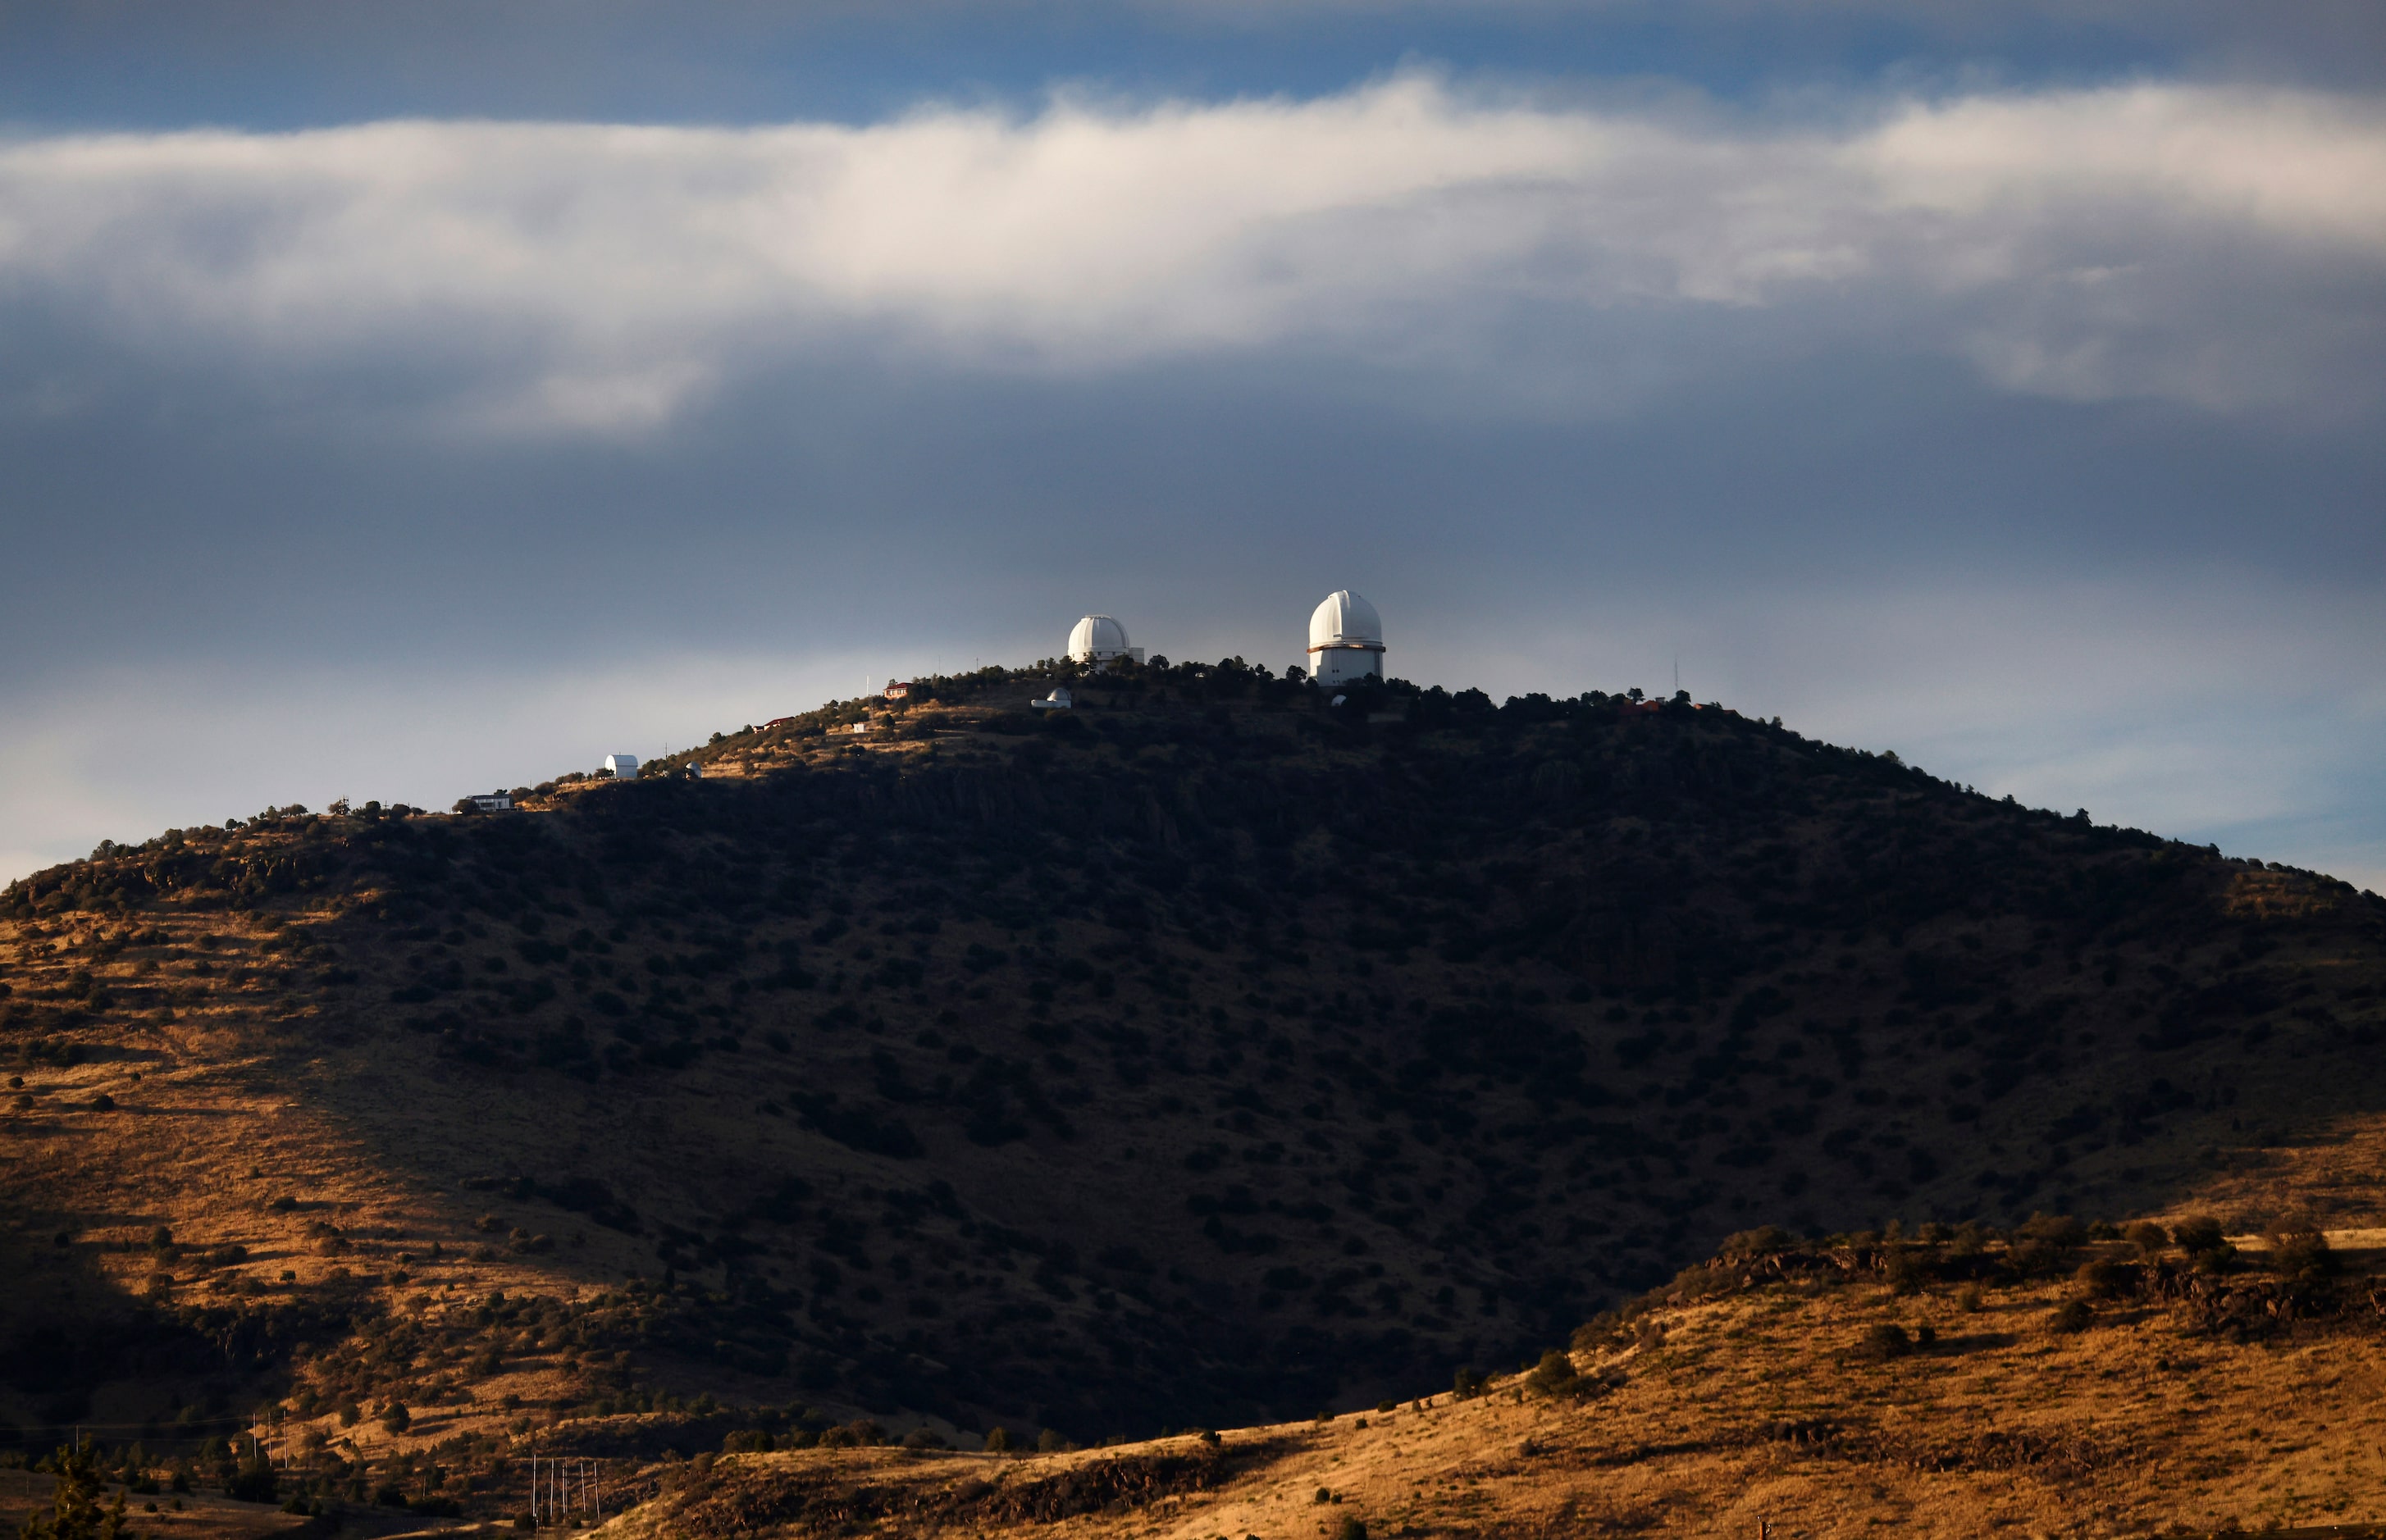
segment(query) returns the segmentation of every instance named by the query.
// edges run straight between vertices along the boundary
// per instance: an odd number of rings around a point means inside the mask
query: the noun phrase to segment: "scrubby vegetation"
[[[1907,766],[1684,700],[1488,698],[1384,684],[1331,697],[1231,659],[1216,665],[984,672],[722,736],[629,783],[569,775],[513,794],[526,814],[291,808],[99,852],[0,894],[0,1053],[13,1080],[3,1123],[22,1214],[9,1265],[50,1282],[6,1392],[30,1427],[80,1383],[147,1383],[160,1411],[277,1409],[282,1446],[320,1433],[299,1498],[477,1499],[531,1434],[695,1452],[861,1439],[860,1423],[966,1444],[998,1425],[1078,1441],[1373,1404],[1522,1356],[1743,1231],[1714,1274],[1817,1281],[1847,1265],[1904,1299],[2069,1283],[2063,1329],[2091,1338],[2114,1314],[2158,1307],[2247,1334],[2355,1310],[2318,1234],[2361,1210],[2386,1001],[2386,904],[2332,881],[1973,795]],[[1515,1388],[1553,1406],[1596,1402],[1614,1387],[1561,1350]],[[2041,1206],[2168,1217],[2162,1233],[2089,1236],[2024,1221]],[[1850,1361],[1927,1359],[1947,1343],[1889,1321]],[[2250,1271],[2223,1236],[2259,1231],[2300,1202]],[[1024,701],[1062,682],[1080,708],[1040,717]]]
[[[1063,1519],[1079,1534],[1638,1534],[1773,1528],[1811,1534],[2027,1532],[2191,1535],[2270,1532],[2366,1537],[2385,1461],[2374,1445],[2374,1377],[2386,1364],[2386,1333],[2364,1260],[2318,1265],[2353,1287],[2317,1282],[2310,1241],[2294,1256],[2269,1240],[2230,1254],[2197,1243],[2202,1224],[2108,1226],[2038,1215],[2005,1230],[1976,1223],[1805,1238],[1771,1227],[1734,1235],[1719,1255],[1600,1319],[1514,1376],[1463,1372],[1455,1395],[1377,1402],[1371,1412],[1036,1458],[866,1451],[827,1459],[733,1440],[733,1456],[661,1466],[653,1500],[622,1522],[631,1534],[814,1535],[861,1523],[920,1535],[1029,1534]]]
[[[2056,1333],[2087,1330],[2113,1312],[2154,1309],[2184,1338],[2215,1337],[2240,1344],[2355,1333],[2386,1336],[2386,1309],[2374,1296],[2374,1278],[2344,1276],[2325,1234],[2292,1219],[2274,1228],[2262,1250],[2248,1254],[2227,1243],[2209,1217],[2191,1217],[2168,1228],[2143,1221],[2129,1230],[2040,1213],[2006,1232],[1977,1221],[1805,1239],[1773,1226],[1731,1236],[1717,1256],[1576,1330],[1569,1351],[1578,1356],[1645,1343],[1645,1323],[1671,1306],[1781,1286],[1806,1288],[1881,1284],[1892,1298],[1945,1294],[1972,1314],[2016,1292],[2034,1296],[2053,1285],[2064,1295],[2045,1324]],[[1915,1339],[1891,1323],[1865,1340],[1865,1356],[1882,1359],[1933,1346],[1935,1334]],[[1526,1377],[1544,1390],[1563,1392],[1572,1359],[1553,1349]]]

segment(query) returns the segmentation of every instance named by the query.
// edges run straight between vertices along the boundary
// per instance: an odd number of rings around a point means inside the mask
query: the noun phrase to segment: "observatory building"
[[[1123,657],[1139,664],[1144,660],[1144,649],[1129,645],[1127,633],[1122,623],[1112,617],[1097,614],[1085,616],[1074,626],[1070,635],[1067,655],[1072,661],[1081,664],[1104,665]]]
[[[1381,622],[1375,608],[1361,595],[1346,589],[1328,595],[1311,616],[1307,651],[1311,677],[1322,685],[1354,683],[1369,676],[1383,677],[1385,647]]]

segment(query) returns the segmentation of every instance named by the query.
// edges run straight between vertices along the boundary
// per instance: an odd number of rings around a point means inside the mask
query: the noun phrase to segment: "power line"
[[[131,1430],[164,1436],[177,1430],[219,1427],[241,1427],[248,1425],[248,1419],[240,1417],[183,1420],[166,1423],[151,1422],[102,1424],[87,1422],[47,1424],[52,1427],[72,1427],[84,1432],[124,1431]]]

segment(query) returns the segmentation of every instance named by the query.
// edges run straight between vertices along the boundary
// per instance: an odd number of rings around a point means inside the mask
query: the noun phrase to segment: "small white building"
[[[639,759],[633,754],[611,754],[607,757],[603,767],[615,780],[633,780],[637,778],[639,771]]]
[[[1385,646],[1381,620],[1375,607],[1360,595],[1345,589],[1329,595],[1314,610],[1310,621],[1307,652],[1311,677],[1321,685],[1332,686],[1357,682],[1370,676],[1384,677]]]
[[[485,795],[476,795],[471,799],[481,812],[498,812],[511,810],[513,805],[510,795],[503,793]]]
[[[1121,657],[1140,664],[1144,659],[1144,649],[1130,645],[1124,625],[1112,617],[1096,614],[1084,617],[1073,627],[1066,654],[1071,660],[1080,664],[1105,665]]]
[[[1064,687],[1056,687],[1046,697],[1030,702],[1032,708],[1041,710],[1067,710],[1073,708],[1074,701],[1071,693]]]

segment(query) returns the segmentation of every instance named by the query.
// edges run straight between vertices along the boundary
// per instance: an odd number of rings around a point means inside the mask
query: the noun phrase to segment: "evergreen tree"
[[[57,1471],[52,1514],[46,1519],[37,1511],[29,1514],[20,1531],[20,1540],[121,1540],[126,1534],[125,1496],[120,1490],[112,1505],[103,1509],[104,1482],[97,1471],[95,1457],[87,1444],[78,1447],[60,1446],[54,1460]]]

